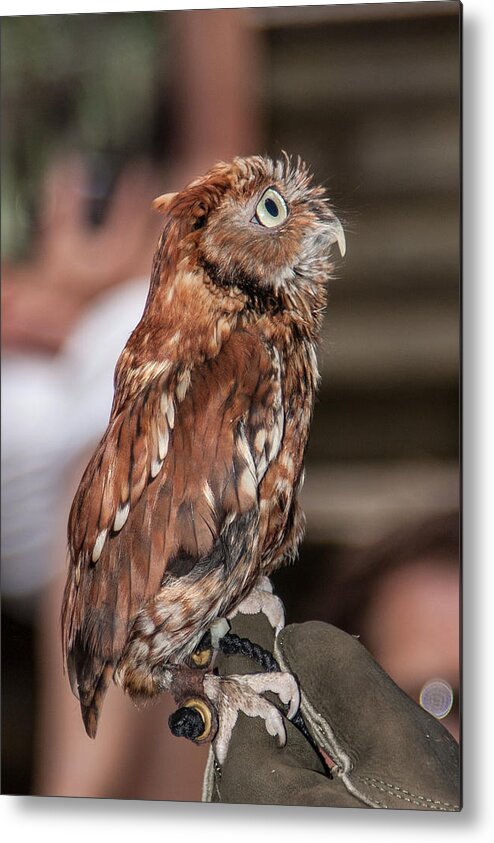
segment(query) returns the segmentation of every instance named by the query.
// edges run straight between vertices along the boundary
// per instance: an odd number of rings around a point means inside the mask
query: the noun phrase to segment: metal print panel
[[[3,404],[2,493],[2,791],[7,794],[444,811],[460,811],[459,357],[460,85],[461,5],[450,1],[11,17],[2,26],[3,158],[2,201]]]

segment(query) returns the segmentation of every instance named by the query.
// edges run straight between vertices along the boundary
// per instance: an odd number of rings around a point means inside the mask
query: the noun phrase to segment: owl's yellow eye
[[[285,202],[282,196],[273,188],[269,188],[264,193],[256,207],[256,218],[262,225],[269,228],[278,226],[285,221],[288,215],[288,210]]]

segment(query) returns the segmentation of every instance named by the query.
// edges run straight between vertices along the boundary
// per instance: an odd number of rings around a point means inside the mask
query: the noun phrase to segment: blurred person
[[[87,175],[81,158],[55,160],[47,175],[41,203],[41,221],[30,261],[19,265],[4,265],[2,289],[2,377],[4,397],[2,408],[2,572],[3,596],[22,602],[50,580],[55,571],[52,552],[53,522],[65,470],[72,460],[98,438],[109,414],[114,361],[143,309],[147,288],[147,276],[159,225],[149,210],[158,176],[148,167],[136,165],[125,171],[120,179],[104,225],[95,228],[87,222]]]
[[[417,525],[413,533],[409,530],[393,536],[379,550],[375,549],[374,564],[377,568],[380,552],[381,556],[381,574],[375,576],[374,582],[369,581],[369,592],[366,608],[360,610],[362,631],[361,638],[377,660],[402,689],[429,711],[439,717],[456,739],[460,737],[459,690],[460,682],[460,595],[459,524],[458,513],[437,517]],[[371,566],[370,554],[367,565]]]
[[[459,739],[460,725],[458,696],[460,680],[460,548],[458,511],[431,516],[420,522],[398,527],[373,544],[359,549],[350,549],[334,555],[319,547],[309,551],[317,564],[311,586],[306,592],[304,603],[311,608],[311,616],[328,622],[357,637],[402,690],[441,720],[455,738]]]

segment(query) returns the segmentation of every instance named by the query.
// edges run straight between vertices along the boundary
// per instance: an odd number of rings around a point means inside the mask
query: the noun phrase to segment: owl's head
[[[154,203],[155,208],[167,216],[162,242],[162,258],[167,261],[166,248],[173,251],[175,268],[186,267],[188,271],[203,271],[205,282],[225,291],[237,291],[245,298],[246,306],[255,311],[320,310],[325,300],[325,286],[332,267],[332,248],[335,243],[343,256],[345,251],[345,239],[342,225],[333,212],[322,188],[314,186],[305,164],[299,159],[295,164],[286,155],[280,162],[258,156],[234,159],[231,164],[220,163],[202,177],[194,180],[182,192],[160,196]]]

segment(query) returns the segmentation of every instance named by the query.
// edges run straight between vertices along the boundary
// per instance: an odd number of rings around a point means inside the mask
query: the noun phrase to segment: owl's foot
[[[266,730],[270,735],[278,737],[281,747],[286,743],[286,732],[283,720],[283,716],[276,706],[260,695],[268,690],[278,695],[282,703],[289,706],[287,714],[288,719],[293,718],[298,710],[300,702],[300,695],[297,683],[290,673],[263,674],[233,675],[224,678],[211,674],[205,674],[203,685],[205,695],[213,705],[216,713],[218,726],[213,745],[218,762],[222,765],[227,754],[232,732],[240,711],[250,717],[261,717],[265,722]]]
[[[284,628],[285,620],[283,603],[273,592],[273,587],[268,577],[263,576],[251,592],[227,618],[223,617],[215,620],[192,654],[191,659],[194,666],[204,669],[211,666],[214,653],[223,648],[220,643],[223,638],[228,635],[230,628],[229,620],[234,618],[238,614],[252,615],[262,613],[266,616],[276,635]]]
[[[238,614],[252,615],[262,612],[267,618],[276,635],[284,628],[285,622],[284,608],[281,600],[273,592],[272,584],[267,576],[262,576],[255,587],[250,593],[228,617],[231,619]]]
[[[287,718],[296,718],[300,702],[300,696],[296,680],[292,675],[282,672],[272,654],[255,644],[230,632],[229,619],[239,614],[264,614],[277,634],[284,628],[284,609],[281,600],[275,595],[269,579],[263,575],[254,589],[227,618],[216,619],[190,656],[189,666],[183,665],[175,668],[173,681],[169,687],[179,707],[169,719],[170,728],[175,735],[185,737],[199,744],[212,741],[218,761],[222,764],[226,757],[232,733],[240,711],[251,717],[260,717],[264,720],[268,733],[279,738],[281,746],[287,741],[282,712],[260,694],[274,692],[288,708]],[[221,650],[225,655],[240,654],[255,660],[267,673],[221,677],[211,672],[216,654]]]
[[[281,747],[286,743],[286,732],[281,711],[261,695],[266,692],[275,693],[283,704],[288,706],[287,716],[290,720],[296,716],[300,703],[300,694],[296,680],[291,674],[282,672],[272,673],[222,676],[182,665],[173,667],[169,672],[172,678],[170,682],[169,689],[179,707],[169,718],[170,729],[176,736],[185,737],[198,744],[213,742],[215,753],[220,765],[225,761],[232,733],[240,711],[250,717],[260,717],[265,721],[266,729],[270,735],[279,737]]]

